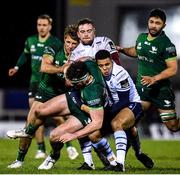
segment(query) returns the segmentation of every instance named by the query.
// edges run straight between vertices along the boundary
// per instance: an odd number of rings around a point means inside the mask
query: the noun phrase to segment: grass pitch
[[[81,154],[78,158],[74,160],[70,160],[67,156],[65,146],[62,150],[60,160],[57,162],[52,170],[38,170],[37,167],[41,164],[43,160],[39,160],[33,159],[36,151],[36,144],[34,140],[33,141],[25,160],[22,168],[16,169],[7,169],[7,165],[16,159],[17,153],[18,143],[18,139],[16,140],[4,139],[0,139],[0,174],[118,174],[112,171],[102,171],[101,169],[103,166],[93,151],[93,157],[96,169],[92,171],[77,170],[77,167],[79,167],[83,161],[83,158]],[[129,150],[126,160],[126,167],[125,165],[126,171],[123,173],[117,173],[120,174],[180,174],[180,140],[170,141],[161,141],[145,140],[141,140],[141,144],[143,152],[147,153],[154,161],[155,165],[152,169],[146,169],[136,158],[132,149]],[[80,154],[80,148],[77,141],[74,141],[73,144],[78,150]],[[110,143],[114,151],[115,149],[113,139],[110,138]],[[47,151],[50,152],[50,148],[48,140],[46,142]]]

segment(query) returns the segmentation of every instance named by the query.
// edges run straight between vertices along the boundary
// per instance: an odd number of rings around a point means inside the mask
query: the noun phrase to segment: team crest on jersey
[[[37,51],[36,50],[35,45],[31,45],[30,51],[33,52]]]
[[[150,46],[152,44],[150,42],[146,41],[145,40],[144,44]]]
[[[153,46],[152,45],[151,50],[148,51],[152,53],[154,54],[157,54],[157,49],[158,51],[157,47]]]

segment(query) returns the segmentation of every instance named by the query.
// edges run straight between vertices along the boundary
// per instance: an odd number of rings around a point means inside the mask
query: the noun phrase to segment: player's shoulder
[[[38,35],[36,34],[28,36],[26,40],[37,40],[38,39]]]
[[[49,39],[52,43],[53,42],[63,45],[63,43],[58,37],[51,35],[50,35]]]
[[[105,36],[98,36],[94,38],[94,42],[97,43],[102,42],[103,43],[111,41],[111,39]]]
[[[72,51],[72,54],[81,54],[79,53],[84,52],[85,49],[83,44],[81,43],[79,43],[77,47]]]
[[[114,61],[113,65],[113,69],[112,74],[116,77],[128,76],[128,71],[127,73],[126,69],[119,65],[117,65]]]
[[[172,44],[171,40],[170,39],[166,34],[163,30],[159,38],[160,40],[164,40],[162,41],[166,43],[171,43]]]
[[[138,38],[145,38],[143,37],[147,38],[148,34],[149,33],[140,33],[138,36]]]

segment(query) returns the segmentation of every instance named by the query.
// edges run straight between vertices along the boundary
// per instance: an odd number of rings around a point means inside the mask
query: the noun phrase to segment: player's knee
[[[96,132],[95,132],[89,135],[89,139],[94,143],[98,142],[101,138],[101,135],[99,131],[98,131]]]
[[[36,108],[35,113],[37,117],[40,117],[46,114],[44,114],[44,109],[40,106]]]
[[[57,132],[53,130],[50,132],[50,134],[49,138],[51,142],[55,142],[59,141],[59,137]]]
[[[167,112],[165,113],[166,112],[160,114],[160,116],[162,121],[167,127],[170,131],[175,132],[179,130],[179,125],[178,127],[179,123],[179,120],[177,119],[176,112]]]
[[[123,128],[123,121],[119,119],[118,120],[114,119],[111,121],[111,124],[113,131],[122,130]]]
[[[180,128],[178,126],[178,122],[174,121],[176,122],[166,123],[165,124],[170,131],[175,132],[179,131]]]

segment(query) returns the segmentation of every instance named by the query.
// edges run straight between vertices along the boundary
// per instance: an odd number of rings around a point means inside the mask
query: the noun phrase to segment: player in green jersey
[[[147,110],[152,104],[156,107],[158,111],[162,121],[166,126],[170,130],[174,132],[180,130],[180,121],[176,115],[175,105],[174,100],[174,93],[171,86],[170,78],[176,75],[177,71],[177,58],[175,45],[172,43],[163,30],[166,25],[166,16],[165,12],[161,9],[153,9],[150,14],[148,18],[148,33],[143,33],[139,35],[136,41],[136,46],[128,48],[123,48],[117,45],[117,49],[121,52],[129,56],[138,57],[138,65],[137,86],[142,102],[144,110]]]
[[[60,150],[63,146],[63,143],[79,138],[83,137],[96,130],[101,128],[103,119],[103,106],[106,98],[105,92],[106,92],[103,79],[99,69],[94,61],[88,61],[84,62],[75,62],[71,64],[67,69],[65,75],[66,79],[78,90],[71,91],[68,93],[57,96],[41,105],[37,106],[34,112],[35,113],[34,117],[29,115],[28,124],[25,131],[10,131],[8,134],[9,137],[14,138],[20,137],[22,139],[27,140],[31,140],[33,135],[38,127],[43,123],[46,117],[50,117],[54,114],[58,113],[62,116],[70,115],[66,121],[61,125],[60,125],[51,132],[50,137],[51,145],[53,150],[50,156],[47,157],[44,163],[39,166],[39,169],[51,169],[60,156]],[[76,102],[75,93],[81,94],[82,99],[86,105],[90,107],[90,111],[89,114],[81,110],[81,103],[79,106],[77,100]]]
[[[29,59],[31,62],[31,75],[29,87],[29,94],[28,92],[29,100],[29,105],[31,108],[33,101],[34,103],[35,92],[36,94],[37,90],[42,74],[40,70],[41,61],[44,49],[44,48],[52,43],[60,43],[59,39],[51,35],[50,30],[51,32],[52,24],[52,19],[49,15],[45,14],[43,14],[37,17],[37,28],[38,34],[28,37],[25,43],[25,47],[14,68],[9,69],[9,76],[13,76],[17,73],[19,68],[21,68]],[[44,128],[42,125],[37,131],[35,135],[38,147],[37,154],[36,152],[35,158],[45,158],[46,154],[44,139]]]
[[[41,82],[40,82],[38,90],[35,96],[35,99],[28,115],[27,124],[35,115],[36,117],[35,109],[39,106],[40,106],[45,102],[50,99],[60,94],[64,93],[68,91],[68,89],[65,85],[65,81],[63,75],[64,68],[63,66],[68,60],[71,52],[78,44],[79,40],[76,34],[77,28],[75,25],[70,25],[65,29],[64,36],[64,47],[61,42],[58,44],[54,42],[52,44],[45,48],[42,60],[40,71],[43,72]],[[18,168],[22,166],[24,159],[31,142],[31,139],[25,138],[21,138],[20,140],[18,156],[15,162],[14,162],[7,167],[9,168]],[[76,155],[73,159],[77,157],[78,153],[76,151]],[[59,116],[56,121],[58,120],[59,123]],[[71,152],[73,151],[72,149]]]

